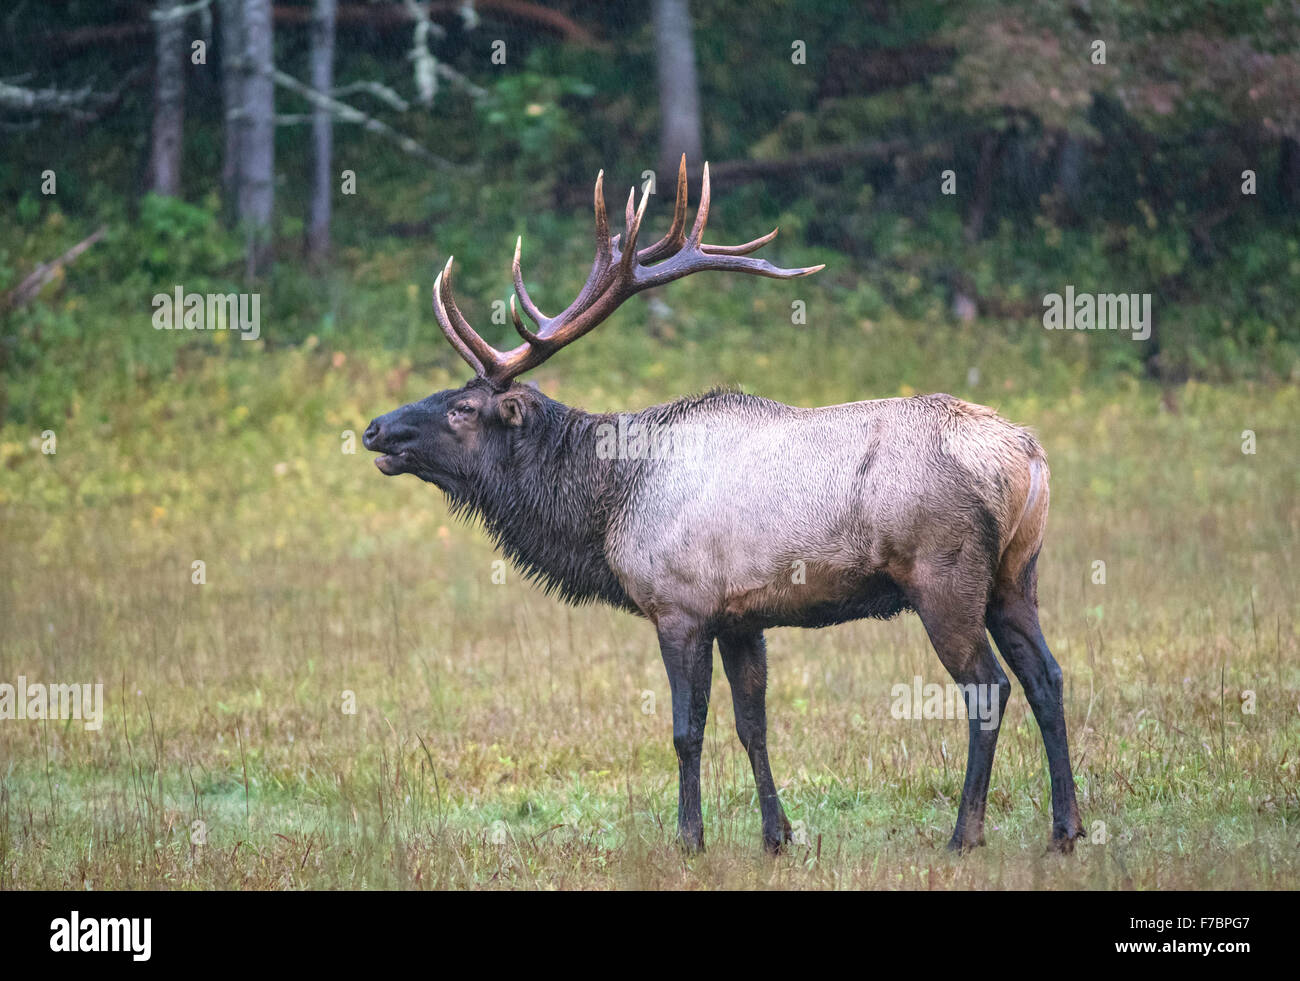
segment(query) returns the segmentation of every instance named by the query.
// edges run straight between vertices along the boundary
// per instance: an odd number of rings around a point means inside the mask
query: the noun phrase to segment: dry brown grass
[[[1017,685],[1002,731],[990,795],[987,848],[961,859],[946,853],[966,756],[964,721],[906,722],[890,717],[892,684],[946,680],[915,619],[771,634],[771,757],[787,811],[807,837],[777,861],[761,854],[752,780],[733,731],[729,692],[717,671],[703,776],[707,853],[684,861],[674,845],[676,780],[664,673],[648,625],[604,608],[565,609],[508,573],[506,585],[491,584],[493,553],[478,532],[449,520],[439,494],[411,478],[383,480],[364,457],[339,453],[339,431],[398,401],[377,371],[338,377],[302,358],[223,396],[176,390],[99,422],[69,421],[55,459],[41,458],[11,431],[0,499],[0,681],[103,681],[107,716],[98,734],[73,723],[0,722],[0,886],[7,888],[611,888],[1297,888],[1300,884],[1296,607],[1295,390],[1184,390],[1179,414],[1161,410],[1159,393],[1139,386],[1049,403],[1009,398],[1000,409],[1036,426],[1053,462],[1053,511],[1039,585],[1045,632],[1066,672],[1068,717],[1082,813],[1094,838],[1070,858],[1047,856],[1047,781],[1040,737]],[[672,393],[667,383],[603,402],[630,406]],[[1240,431],[1256,430],[1259,453],[1242,454]],[[207,585],[190,584],[192,560],[206,561]],[[1092,561],[1107,562],[1107,584],[1090,583]],[[1256,692],[1257,713],[1243,712],[1242,690]],[[342,712],[343,691],[356,693],[356,715]],[[194,821],[205,822],[206,843],[193,844]]]

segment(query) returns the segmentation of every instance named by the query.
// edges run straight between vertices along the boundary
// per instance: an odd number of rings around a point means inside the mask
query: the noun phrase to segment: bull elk
[[[453,298],[451,258],[433,286],[433,308],[444,335],[476,375],[462,388],[441,391],[372,420],[362,439],[385,475],[409,473],[442,489],[456,513],[478,516],[501,549],[531,578],[572,604],[598,600],[646,618],[655,626],[670,685],[674,744],[679,763],[678,835],[688,851],[704,846],[699,779],[716,639],[731,689],[738,735],[754,770],[765,847],[777,852],[791,835],[768,762],[765,700],[767,669],[764,629],[781,626],[818,627],[915,610],[942,664],[962,689],[970,722],[967,769],[950,849],[981,845],[990,771],[1010,683],[991,650],[986,628],[1023,686],[1042,734],[1050,770],[1053,848],[1068,852],[1082,832],[1068,750],[1061,672],[1044,639],[1037,616],[1036,566],[1049,506],[1049,467],[1037,439],[988,408],[939,394],[804,409],[724,390],[620,415],[592,414],[555,401],[515,379],[596,327],[631,295],[699,271],[720,270],[791,280],[824,267],[784,269],[750,256],[778,232],[733,247],[703,243],[711,195],[707,163],[696,218],[687,232],[687,178],[683,158],[672,225],[661,241],[637,249],[648,196],[628,195],[625,232],[610,238],[601,173],[594,187],[596,257],[585,285],[565,311],[548,318],[529,297],[515,249],[510,310],[522,343],[507,352],[490,347],[468,323]],[[602,453],[602,443],[616,426],[648,432],[690,428],[689,453]],[[997,697],[995,725],[980,723],[979,692]]]

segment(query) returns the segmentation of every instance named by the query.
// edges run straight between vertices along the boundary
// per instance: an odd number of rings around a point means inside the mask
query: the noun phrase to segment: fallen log
[[[53,260],[39,265],[16,287],[6,295],[4,305],[9,310],[17,309],[27,304],[39,294],[40,290],[54,278],[63,267],[71,263],[92,246],[103,238],[107,231],[106,227],[101,227],[85,239],[73,246],[60,256]]]

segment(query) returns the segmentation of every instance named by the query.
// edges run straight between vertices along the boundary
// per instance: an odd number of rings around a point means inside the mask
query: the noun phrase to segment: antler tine
[[[825,264],[808,267],[786,268],[777,266],[765,259],[731,255],[706,253],[697,253],[683,257],[683,261],[674,269],[665,268],[665,275],[649,277],[637,284],[638,290],[660,285],[688,274],[705,270],[739,272],[777,279],[793,279],[809,275],[825,268]]]
[[[609,251],[610,237],[603,186],[603,169],[600,169],[595,185],[593,205],[595,216],[597,254]]]
[[[436,300],[435,311],[440,321],[449,314],[449,323],[482,368],[482,374],[490,376],[492,368],[502,359],[500,353],[486,343],[468,323],[457,307],[452,289],[452,271],[453,257],[449,259],[443,271],[438,278],[439,289],[435,291]]]
[[[708,219],[711,200],[711,190],[709,168],[706,160],[703,169],[701,196],[695,220],[687,242],[687,247],[693,249],[700,249],[704,229]]]
[[[516,305],[516,298],[513,294],[508,301],[512,320],[516,330],[525,341],[534,346],[542,346],[545,342],[544,338],[528,329],[519,315]]]
[[[571,311],[582,309],[590,299],[594,291],[604,286],[603,280],[613,256],[613,247],[610,236],[603,186],[603,169],[598,174],[594,191],[594,201],[596,253],[586,282],[576,298],[559,317],[563,317]]]
[[[696,252],[684,252],[654,267],[639,269],[633,292],[637,292],[674,281],[688,275],[705,270],[739,272],[777,279],[793,279],[812,274],[824,268],[824,264],[790,269],[776,266],[767,260],[733,255],[724,255]]]
[[[778,227],[767,234],[747,243],[732,246],[701,244],[700,251],[706,254],[742,256],[752,253],[775,239],[779,231]]]
[[[525,311],[531,319],[541,327],[545,325],[549,320],[532,301],[524,285],[521,270],[521,260],[522,236],[518,236],[512,263],[512,272],[514,288]]]
[[[432,297],[435,316],[444,334],[457,352],[475,371],[478,376],[486,376],[486,366],[469,348],[454,327],[446,309],[442,296],[444,272],[440,272],[435,280]],[[447,269],[453,261],[449,257]]]
[[[673,222],[667,234],[653,245],[641,250],[638,254],[638,261],[642,264],[648,264],[664,258],[680,249],[685,242],[685,224],[688,208],[688,187],[686,157],[683,153],[679,166]]]
[[[634,214],[632,210],[632,204],[635,198],[635,186],[630,191],[627,209],[627,229],[620,262],[620,271],[625,274],[636,267],[638,258],[636,248],[636,243],[650,196],[647,191],[643,191],[640,205]]]
[[[765,259],[746,258],[750,254],[772,241],[777,235],[778,229],[749,242],[737,245],[707,245],[701,241],[708,218],[711,201],[711,185],[708,162],[703,167],[701,197],[694,224],[683,248],[654,268],[643,267],[637,270],[635,287],[637,291],[669,282],[691,273],[706,270],[742,272],[771,278],[788,279],[809,275],[822,269],[824,265],[787,269],[776,266]]]

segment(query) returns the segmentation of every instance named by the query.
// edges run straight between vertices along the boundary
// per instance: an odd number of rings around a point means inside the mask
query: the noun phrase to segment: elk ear
[[[525,420],[526,410],[525,400],[520,393],[508,392],[499,397],[497,405],[498,412],[505,425],[512,427],[520,427]]]

